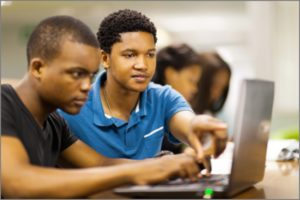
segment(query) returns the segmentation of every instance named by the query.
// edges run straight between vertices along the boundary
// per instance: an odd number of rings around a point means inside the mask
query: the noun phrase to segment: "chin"
[[[145,91],[146,89],[146,87],[142,88],[133,88],[132,90],[136,92],[139,92],[140,93]]]
[[[137,92],[141,92],[145,91],[148,85],[149,84],[144,84],[146,85],[139,85],[135,87],[132,88],[133,90]]]
[[[62,109],[63,111],[69,114],[74,115],[78,114],[79,113],[81,108],[75,107],[77,108],[73,107],[72,108],[68,108]]]

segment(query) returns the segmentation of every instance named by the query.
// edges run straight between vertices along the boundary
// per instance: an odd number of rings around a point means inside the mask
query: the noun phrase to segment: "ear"
[[[110,66],[110,61],[109,54],[103,50],[102,49],[100,55],[101,53],[101,61],[104,68],[106,71]]]
[[[43,73],[42,74],[44,67],[45,69],[45,61],[40,58],[34,58],[32,59],[31,59],[29,67],[29,73],[31,73],[36,79],[40,80]]]
[[[169,66],[167,67],[166,67],[164,76],[166,81],[166,83],[171,85],[175,82],[177,81],[178,73],[173,67]]]

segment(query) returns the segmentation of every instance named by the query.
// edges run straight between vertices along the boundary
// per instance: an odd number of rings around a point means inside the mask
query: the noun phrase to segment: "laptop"
[[[203,198],[204,192],[208,188],[214,190],[213,198],[224,197],[231,197],[251,187],[255,184],[263,179],[265,167],[267,143],[268,141],[270,128],[274,95],[274,82],[264,80],[252,79],[245,79],[242,82],[238,107],[236,116],[233,139],[234,147],[230,174],[214,174],[209,177],[205,177],[200,179],[195,182],[190,182],[189,180],[179,179],[171,180],[161,183],[153,185],[145,185],[141,186],[137,185],[119,187],[113,190],[116,194],[136,198]]]

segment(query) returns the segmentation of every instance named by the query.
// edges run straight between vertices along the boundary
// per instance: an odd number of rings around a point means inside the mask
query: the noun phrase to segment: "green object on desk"
[[[272,137],[270,138],[275,139],[295,139],[299,141],[299,128],[294,127],[296,128],[291,128],[283,130],[275,131],[277,132],[272,133]]]
[[[204,196],[203,197],[204,199],[208,199],[212,198],[214,192],[212,188],[206,188],[204,191]]]

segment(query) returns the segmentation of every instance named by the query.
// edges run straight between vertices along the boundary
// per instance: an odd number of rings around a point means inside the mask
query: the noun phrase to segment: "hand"
[[[210,175],[212,168],[211,164],[211,160],[210,156],[205,156],[202,161],[202,163],[201,164],[198,160],[198,166],[200,173],[199,171],[198,177],[201,178],[202,176],[202,174],[206,176],[210,176]],[[196,152],[193,148],[189,147],[186,147],[183,152],[184,154],[194,157],[196,160],[196,156],[197,156]]]
[[[196,154],[196,158],[200,164],[202,162],[207,170],[209,168],[208,164],[205,160],[205,157],[213,155],[214,157],[218,157],[224,150],[226,145],[227,135],[227,125],[219,120],[210,116],[206,115],[197,115],[192,119],[191,124],[191,133],[188,137],[188,141],[191,147],[195,150]]]
[[[189,178],[195,180],[199,172],[199,169],[195,160],[190,156],[183,154],[176,155],[169,155],[158,158],[155,158],[141,161],[137,163],[132,163],[131,170],[132,172],[131,177],[131,181],[133,184],[144,185],[159,182],[165,181],[169,178],[176,177]]]

